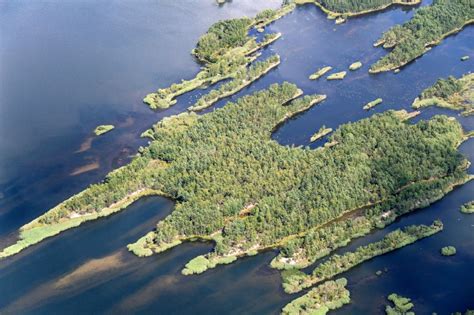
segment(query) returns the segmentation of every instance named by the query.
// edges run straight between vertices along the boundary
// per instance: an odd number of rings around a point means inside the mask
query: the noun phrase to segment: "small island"
[[[377,46],[383,45],[384,49],[391,49],[389,53],[372,65],[369,72],[376,73],[394,70],[406,65],[427,52],[433,47],[441,43],[444,38],[459,32],[467,25],[474,23],[474,8],[469,1],[434,1],[431,5],[418,9],[412,18],[407,22],[402,25],[396,25],[386,32],[383,35],[374,45]]]
[[[326,66],[324,67],[319,69],[314,73],[309,76],[309,79],[312,80],[316,80],[323,76],[324,75],[328,72],[332,70],[332,67],[330,66]]]
[[[458,79],[451,76],[445,79],[438,79],[434,85],[424,90],[419,97],[414,100],[412,107],[416,109],[431,106],[435,106],[458,111],[462,111],[460,115],[467,116],[474,114],[474,73],[469,73]]]
[[[441,249],[441,254],[444,256],[454,256],[456,253],[457,252],[455,247],[453,246],[447,246],[442,248]]]
[[[366,104],[363,108],[365,110],[369,110],[382,103],[383,101],[383,99],[381,98],[377,98],[377,99]]]
[[[414,306],[414,304],[412,303],[410,298],[407,298],[394,293],[393,293],[388,296],[388,300],[393,303],[393,306],[387,305],[385,310],[386,314],[387,315],[415,315],[415,314],[412,310]]]
[[[323,125],[315,134],[314,133],[310,139],[310,142],[314,142],[318,140],[332,132],[334,130],[331,128],[327,128],[327,127]]]
[[[327,79],[328,80],[343,80],[345,77],[347,73],[346,71],[342,71],[340,72],[334,73],[328,76]]]
[[[355,71],[361,68],[363,64],[361,63],[363,62],[358,61],[353,63],[349,66],[349,70],[354,71]]]
[[[474,213],[474,200],[472,201],[470,201],[461,206],[460,211],[463,213],[470,214]]]
[[[317,315],[322,315],[327,314],[330,310],[334,310],[339,308],[346,304],[350,304],[350,292],[346,289],[347,281],[345,278],[341,278],[334,281],[328,281],[312,289],[304,295],[292,301],[283,308],[281,314],[284,315],[293,315],[297,314],[304,315],[308,315],[312,314]]]
[[[259,43],[256,38],[249,35],[249,31],[253,28],[261,29],[265,26],[291,12],[294,8],[295,4],[287,4],[276,10],[267,9],[261,12],[254,18],[238,18],[220,21],[212,25],[206,33],[200,37],[196,46],[192,53],[203,65],[202,70],[193,78],[189,80],[183,80],[179,83],[175,83],[166,88],[162,88],[145,96],[143,100],[152,109],[166,109],[175,104],[177,97],[196,89],[206,87],[228,79],[241,79],[242,74],[257,57],[255,53],[282,37],[280,33],[266,34]],[[236,81],[235,86],[243,84]]]
[[[113,125],[98,125],[94,130],[94,134],[97,136],[99,136],[111,131],[112,130],[116,127]]]

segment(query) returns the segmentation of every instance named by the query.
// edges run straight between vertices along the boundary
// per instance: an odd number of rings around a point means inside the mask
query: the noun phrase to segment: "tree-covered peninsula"
[[[308,109],[323,98],[319,95],[299,97],[303,92],[292,84],[284,83],[244,97],[213,112],[200,116],[193,113],[187,113],[165,119],[157,124],[146,134],[152,138],[150,146],[143,148],[130,164],[110,173],[103,182],[94,185],[65,201],[21,228],[19,241],[1,252],[0,257],[12,255],[33,244],[82,223],[118,211],[144,195],[157,194],[166,196],[176,201],[175,210],[157,225],[156,229],[128,248],[138,255],[145,256],[160,252],[183,242],[202,239],[215,242],[215,249],[205,257],[213,262],[227,261],[246,255],[251,255],[268,248],[283,248],[292,241],[324,230],[320,230],[351,215],[367,215],[383,218],[393,218],[409,208],[420,208],[445,194],[453,187],[471,179],[466,173],[467,161],[456,149],[465,136],[456,119],[440,116],[413,124],[405,123],[407,113],[391,111],[339,127],[329,138],[332,146],[315,150],[302,147],[285,147],[271,139],[272,132],[282,123],[293,116]],[[405,193],[409,196],[407,204],[396,205],[392,204]]]
[[[474,74],[467,74],[458,79],[451,76],[446,79],[440,79],[432,86],[424,90],[420,95],[413,103],[412,107],[416,109],[431,106],[436,106],[461,111],[463,116],[466,116],[474,114]]]
[[[402,25],[398,25],[385,32],[380,40],[375,45],[383,45],[384,48],[394,48],[388,54],[371,66],[370,73],[376,73],[386,71],[395,70],[421,56],[433,46],[437,45],[446,37],[462,30],[465,26],[474,22],[474,2],[471,0],[434,0],[432,5],[418,9],[411,20]]]
[[[297,4],[302,4],[311,3],[321,8],[321,10],[327,14],[329,18],[335,18],[340,17],[344,18],[361,15],[383,10],[393,5],[416,5],[422,2],[420,0],[293,0]]]
[[[261,12],[254,18],[239,18],[220,21],[212,25],[206,33],[200,37],[196,46],[192,53],[203,65],[202,70],[192,79],[173,84],[169,87],[159,89],[155,92],[147,95],[143,100],[153,109],[166,109],[176,103],[176,97],[196,89],[212,85],[226,79],[233,79],[232,88],[227,88],[224,95],[229,96],[252,82],[243,82],[247,66],[258,57],[257,52],[279,38],[282,34],[266,34],[259,43],[256,38],[249,35],[250,29],[254,27],[260,29],[289,13],[294,9],[295,4],[286,4],[277,10],[268,9]],[[262,70],[258,75],[244,79],[253,81],[267,72]],[[272,63],[272,68],[279,64]],[[208,105],[207,100],[202,101]],[[237,86],[242,87],[237,90]]]

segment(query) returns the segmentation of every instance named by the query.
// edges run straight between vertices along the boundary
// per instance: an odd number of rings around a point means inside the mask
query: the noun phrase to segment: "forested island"
[[[281,146],[269,137],[276,127],[294,115],[310,108],[321,96],[308,96],[296,98],[302,93],[295,85],[284,83],[242,98],[236,103],[229,103],[223,108],[201,116],[191,113],[187,113],[163,120],[147,133],[153,140],[130,164],[110,173],[102,183],[96,184],[65,201],[23,227],[18,242],[2,251],[1,257],[9,256],[48,237],[87,221],[118,211],[143,195],[156,194],[167,196],[176,201],[175,211],[157,225],[156,229],[128,248],[138,255],[145,256],[160,252],[183,242],[201,239],[215,242],[215,249],[205,257],[212,265],[232,261],[241,256],[251,255],[268,248],[286,248],[287,244],[321,233],[325,235],[327,227],[340,224],[348,214],[377,218],[362,229],[369,229],[389,223],[396,217],[412,209],[422,207],[440,198],[455,186],[471,179],[465,172],[467,162],[456,149],[463,138],[463,131],[456,120],[441,116],[412,125],[405,123],[407,113],[390,111],[356,122],[343,125],[331,135],[329,141],[337,144],[321,150]],[[356,229],[349,239],[361,231]],[[198,265],[207,264],[202,258]],[[306,250],[310,243],[300,246]]]
[[[369,13],[383,10],[393,5],[416,5],[421,3],[421,0],[293,0],[297,4],[304,4],[311,3],[321,8],[321,10],[327,14],[329,19],[335,19],[339,18],[343,20],[349,17],[367,14]]]
[[[388,296],[388,300],[393,303],[393,306],[389,305],[386,306],[385,311],[387,315],[415,315],[415,313],[411,310],[414,308],[414,304],[412,303],[410,298],[407,298],[399,295],[395,293],[393,293]]]
[[[247,68],[239,70],[235,75],[234,79],[221,85],[218,89],[212,90],[207,94],[203,95],[194,105],[188,108],[188,110],[195,111],[202,110],[211,106],[216,102],[223,98],[230,96],[236,93],[252,83],[276,67],[280,64],[280,58],[278,55],[274,55],[263,61],[259,61]]]
[[[334,73],[329,75],[327,78],[327,80],[343,80],[345,77],[347,73],[346,71],[342,71],[340,72]]]
[[[196,89],[212,85],[227,79],[233,80],[226,84],[225,90],[220,90],[221,97],[232,95],[264,74],[277,65],[276,63],[266,64],[267,68],[264,70],[260,68],[262,64],[255,65],[251,74],[246,67],[258,58],[257,52],[280,38],[281,34],[266,34],[259,43],[255,37],[248,36],[251,28],[261,28],[291,12],[294,8],[295,4],[286,4],[277,10],[265,10],[261,12],[254,18],[239,18],[220,21],[210,27],[206,34],[202,35],[192,53],[203,65],[202,69],[192,80],[184,80],[180,83],[174,84],[167,88],[163,88],[147,95],[143,101],[153,109],[165,109],[175,104],[178,96]],[[215,99],[219,99],[218,94],[206,100],[202,100],[198,108],[211,106]]]
[[[460,111],[462,111],[461,115],[466,116],[474,114],[474,74],[469,73],[458,79],[451,76],[446,79],[438,79],[434,85],[424,90],[420,95],[413,103],[412,107],[417,109],[422,107],[435,106]]]
[[[455,255],[457,251],[455,247],[453,246],[447,246],[442,248],[441,249],[441,254],[444,256],[453,256]]]
[[[464,213],[469,214],[474,213],[474,200],[472,201],[470,201],[461,206],[461,212]]]
[[[350,302],[350,292],[346,289],[347,281],[345,278],[341,278],[334,281],[328,281],[312,289],[304,295],[288,303],[282,310],[281,315],[293,315],[297,314],[301,315],[312,314],[324,315],[331,310],[337,309]]]
[[[365,110],[369,110],[382,103],[383,101],[383,99],[382,98],[379,98],[375,99],[375,100],[368,103],[362,108]]]
[[[324,67],[319,69],[314,73],[309,76],[309,79],[312,80],[316,80],[323,76],[324,75],[328,72],[332,70],[332,67],[330,66],[326,66]]]
[[[376,41],[376,46],[381,45],[385,48],[392,49],[388,54],[371,66],[370,71],[372,73],[394,70],[407,64],[417,58],[421,56],[433,46],[437,45],[446,37],[461,31],[463,27],[474,22],[474,6],[471,0],[460,0],[456,1],[448,0],[434,0],[432,5],[418,9],[412,19],[404,24],[395,26],[388,31],[384,33],[380,40]]]

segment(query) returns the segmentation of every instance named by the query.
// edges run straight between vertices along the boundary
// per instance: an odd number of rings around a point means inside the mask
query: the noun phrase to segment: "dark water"
[[[140,101],[147,92],[194,75],[200,68],[189,54],[199,36],[216,20],[233,16],[250,15],[265,7],[276,7],[280,1],[235,1],[219,8],[211,1],[170,1],[55,2],[0,2],[0,246],[12,242],[19,227],[72,194],[101,179],[110,170],[127,162],[139,145],[147,144],[137,136],[162,117],[181,112],[205,91],[198,91],[179,97],[177,105],[163,112],[151,112]],[[0,263],[0,312],[41,314],[68,313],[181,313],[185,314],[250,313],[256,314],[275,313],[294,297],[281,292],[279,273],[267,267],[275,252],[240,260],[231,265],[217,268],[198,276],[182,277],[179,272],[189,259],[210,249],[211,244],[185,244],[162,254],[143,259],[129,254],[124,247],[153,228],[156,222],[172,210],[172,202],[162,198],[147,198],[136,203],[121,213],[67,232]],[[460,62],[459,57],[474,53],[474,33],[472,27],[450,38],[396,75],[389,73],[374,76],[367,74],[368,66],[385,52],[371,47],[373,43],[388,27],[411,18],[413,11],[398,8],[356,19],[337,27],[313,6],[305,6],[272,25],[269,30],[282,32],[284,37],[264,51],[262,58],[276,52],[283,58],[280,67],[231,99],[265,87],[274,82],[290,81],[296,83],[307,93],[323,93],[328,95],[328,100],[289,122],[277,131],[274,138],[282,144],[308,145],[308,138],[323,124],[332,127],[392,108],[408,108],[415,96],[441,76],[460,75],[473,69],[474,61]],[[473,198],[474,182],[453,191],[440,202],[401,219],[387,229],[352,243],[349,249],[379,238],[389,230],[409,224],[427,224],[440,217],[446,226],[444,232],[388,255],[377,258],[347,273],[353,302],[336,313],[342,314],[381,314],[388,294],[395,292],[413,298],[417,313],[428,314],[434,311],[443,314],[474,307],[474,274],[470,271],[474,263],[474,217],[458,213],[459,205]],[[365,63],[361,70],[349,74],[342,82],[310,81],[306,78],[320,66],[330,65],[340,72],[357,59]],[[76,153],[90,136],[92,128],[101,123],[117,124],[117,130],[92,141],[90,149]],[[440,257],[439,248],[446,245],[456,245],[459,254],[450,258]],[[369,113],[362,110],[363,104],[381,96],[385,102]],[[429,108],[423,112],[422,118],[441,113],[455,116],[454,112]],[[461,149],[472,161],[474,154],[473,141],[463,144]],[[72,176],[82,165],[98,164],[98,169]],[[474,118],[458,118],[466,129],[474,129]],[[380,277],[375,276],[375,270],[389,270]],[[321,145],[323,140],[311,146]]]

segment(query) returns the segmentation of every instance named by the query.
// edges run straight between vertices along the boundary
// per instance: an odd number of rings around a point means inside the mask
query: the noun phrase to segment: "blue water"
[[[71,195],[102,179],[107,172],[127,162],[139,146],[147,143],[138,135],[160,118],[184,111],[204,90],[197,91],[178,97],[178,104],[166,111],[152,112],[140,101],[146,93],[196,74],[200,68],[189,53],[200,35],[218,19],[254,14],[265,7],[277,7],[279,1],[234,1],[219,7],[212,1],[163,1],[0,2],[0,229],[0,247],[12,243],[19,227]],[[164,253],[147,258],[138,258],[128,253],[125,246],[153,228],[157,221],[172,211],[173,203],[163,198],[145,198],[121,213],[74,229],[0,262],[0,312],[28,314],[103,313],[218,314],[259,314],[276,313],[295,296],[283,293],[279,273],[266,266],[276,253],[272,251],[255,257],[246,258],[197,276],[185,277],[179,273],[189,259],[210,250],[211,244],[185,244]],[[289,81],[297,84],[307,93],[328,94],[328,100],[282,126],[272,137],[284,145],[309,145],[309,137],[324,124],[332,128],[389,109],[408,109],[413,99],[440,77],[462,74],[474,69],[474,61],[459,62],[461,55],[474,55],[474,34],[472,26],[447,40],[396,74],[369,75],[367,71],[371,63],[385,53],[383,49],[372,47],[372,43],[387,29],[410,18],[414,10],[397,8],[351,20],[337,27],[315,7],[307,4],[267,28],[268,32],[283,32],[283,37],[264,51],[262,58],[278,52],[283,63],[266,76],[231,98],[219,102],[215,107],[224,106],[227,101],[266,87],[271,83]],[[459,213],[459,205],[473,198],[474,183],[468,183],[431,206],[404,217],[386,229],[354,242],[342,252],[380,238],[389,230],[410,224],[428,224],[439,217],[445,223],[445,231],[395,252],[375,259],[344,274],[348,279],[353,302],[335,314],[382,314],[388,293],[395,292],[412,298],[418,314],[448,314],[474,307],[474,275],[470,272],[474,262],[474,217]],[[322,66],[331,64],[336,72],[344,70],[357,59],[365,63],[361,70],[349,73],[343,82],[309,81],[307,76]],[[92,140],[90,149],[77,152],[90,137],[95,126],[104,123],[118,125],[115,131]],[[427,108],[420,118],[442,113],[457,117],[467,131],[474,128],[474,118],[464,118],[451,111]],[[449,258],[439,256],[439,248],[447,245],[455,245],[459,254]],[[362,109],[363,104],[381,96],[385,102],[368,113]],[[461,145],[461,151],[473,160],[474,145],[471,141]],[[72,176],[79,167],[96,162],[98,169]],[[374,271],[388,269],[378,278]],[[325,139],[310,145],[316,148]]]

